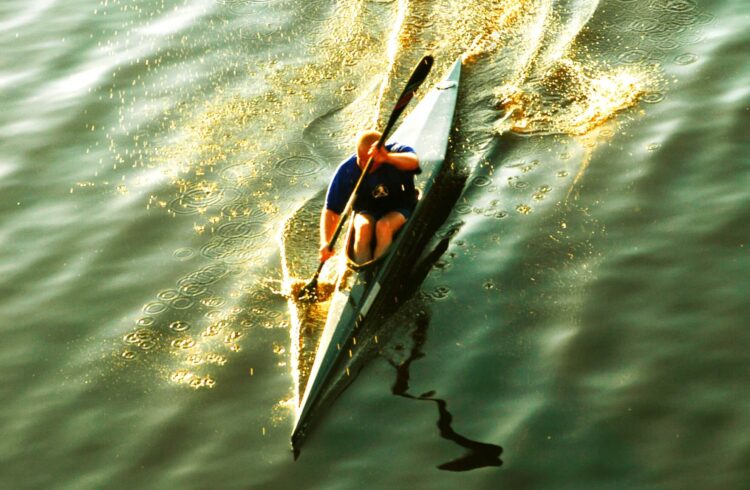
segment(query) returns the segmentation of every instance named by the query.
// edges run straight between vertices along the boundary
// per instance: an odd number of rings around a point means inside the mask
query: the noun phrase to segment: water
[[[0,145],[2,310],[0,487],[7,488],[404,488],[746,488],[750,479],[747,407],[748,235],[748,138],[747,5],[735,0],[696,3],[690,0],[457,2],[236,0],[139,2],[5,2],[0,9]],[[467,173],[467,186],[446,223],[457,231],[415,297],[392,321],[393,336],[322,420],[295,463],[289,450],[294,398],[289,313],[280,289],[279,235],[287,219],[322,189],[357,130],[383,120],[411,67],[426,50],[436,55],[431,85],[458,56],[466,56],[454,160]]]

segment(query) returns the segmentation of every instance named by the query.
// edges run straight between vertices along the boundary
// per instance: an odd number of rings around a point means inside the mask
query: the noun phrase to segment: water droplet
[[[184,321],[175,321],[169,325],[169,328],[177,332],[182,332],[188,330],[190,327],[189,323]]]
[[[174,347],[179,349],[186,350],[193,348],[196,344],[195,340],[191,338],[187,337],[182,338],[173,340],[171,344]]]
[[[516,208],[517,211],[522,214],[527,215],[531,213],[532,209],[530,206],[523,204],[519,204]]]
[[[491,184],[492,180],[488,177],[484,176],[477,176],[477,177],[473,179],[472,184],[473,185],[477,187],[485,187]]]
[[[138,319],[136,322],[137,325],[143,327],[147,327],[151,326],[155,323],[155,319],[152,317],[146,316],[148,317],[143,317]]]

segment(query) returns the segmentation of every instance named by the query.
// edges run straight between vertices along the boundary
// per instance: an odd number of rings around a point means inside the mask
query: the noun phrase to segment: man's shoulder
[[[352,155],[341,162],[336,169],[334,174],[334,178],[343,178],[350,177],[357,173],[355,172],[358,168],[356,161],[356,155]]]

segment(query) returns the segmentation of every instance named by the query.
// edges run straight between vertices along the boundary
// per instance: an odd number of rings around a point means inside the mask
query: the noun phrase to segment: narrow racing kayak
[[[416,261],[430,237],[429,230],[434,231],[434,220],[430,219],[430,205],[440,198],[440,181],[446,171],[445,159],[453,124],[461,71],[461,61],[457,60],[446,76],[426,95],[389,140],[413,147],[418,155],[422,172],[415,181],[422,194],[411,217],[402,228],[384,256],[359,266],[349,259],[351,247],[349,234],[346,247],[348,269],[339,280],[334,292],[315,358],[298,410],[292,437],[292,447],[297,452],[302,441],[309,431],[315,415],[332,402],[353,375],[353,361],[356,351],[371,341],[377,343],[377,337],[362,336],[374,322],[381,322],[403,299],[404,285]]]

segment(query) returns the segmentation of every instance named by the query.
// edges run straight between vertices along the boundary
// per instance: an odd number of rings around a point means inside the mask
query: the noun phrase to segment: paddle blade
[[[384,143],[388,135],[401,114],[405,108],[414,97],[415,93],[428,76],[433,65],[434,61],[433,56],[428,55],[422,58],[413,71],[411,76],[394,107],[387,124],[382,134],[381,141]]]
[[[325,262],[321,262],[318,267],[316,271],[310,281],[301,289],[297,295],[297,299],[304,302],[317,302],[318,298],[318,279],[323,267],[324,263]]]
[[[318,297],[318,277],[316,274],[299,292],[297,298],[299,301],[312,303],[317,301]]]

